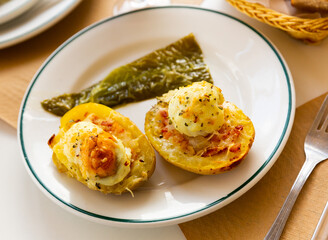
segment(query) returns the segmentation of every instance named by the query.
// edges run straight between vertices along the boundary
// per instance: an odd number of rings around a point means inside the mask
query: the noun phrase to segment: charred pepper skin
[[[64,94],[41,102],[42,107],[47,111],[59,116],[63,116],[67,111],[80,104],[90,102],[99,103],[111,107],[126,103],[139,101],[156,97],[162,95],[170,90],[189,85],[194,82],[205,81],[213,83],[211,75],[207,66],[204,61],[202,51],[193,34],[190,34],[163,48],[157,50],[130,63],[114,69],[107,77],[98,83],[78,93]]]

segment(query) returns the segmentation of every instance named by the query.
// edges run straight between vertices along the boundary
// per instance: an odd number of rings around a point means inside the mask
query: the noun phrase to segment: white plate
[[[0,24],[11,20],[22,14],[28,10],[35,4],[36,4],[38,0],[8,0],[2,4],[0,4]]]
[[[53,53],[43,65],[31,83],[22,103],[18,127],[18,135],[27,169],[38,186],[56,203],[72,212],[92,220],[117,226],[147,227],[174,224],[193,219],[217,210],[242,195],[264,176],[279,156],[287,140],[293,123],[295,107],[294,85],[286,63],[276,49],[262,34],[243,22],[228,15],[219,12],[197,8],[176,6],[155,8],[140,10],[104,20],[81,31],[68,40]],[[150,181],[134,193],[134,199],[129,193],[119,196],[107,195],[87,189],[84,185],[58,172],[51,161],[52,150],[46,145],[49,137],[58,131],[60,119],[44,111],[39,104],[42,100],[56,95],[80,90],[100,80],[116,67],[136,59],[156,49],[165,46],[192,32],[194,33],[204,53],[205,58],[216,85],[221,88],[226,99],[235,103],[252,119],[256,130],[255,142],[244,162],[232,171],[217,176],[200,176],[178,169],[158,157],[156,169]],[[143,130],[145,114],[156,101],[153,99],[130,104],[116,109],[131,119]]]
[[[11,46],[26,40],[38,34],[52,26],[64,17],[74,9],[80,2],[80,0],[58,0],[54,1],[44,0],[11,0],[3,5],[5,6],[18,1],[20,6],[25,2],[29,2],[22,6],[31,8],[31,2],[35,5],[30,9],[24,9],[29,11],[22,13],[19,17],[11,15],[10,17],[14,17],[16,18],[11,20],[0,25],[0,49]],[[1,11],[0,13],[0,22],[1,20]],[[15,6],[19,4],[17,3]]]

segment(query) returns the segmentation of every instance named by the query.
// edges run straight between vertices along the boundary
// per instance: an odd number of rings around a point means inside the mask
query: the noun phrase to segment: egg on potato
[[[100,191],[106,194],[109,193],[120,194],[127,191],[131,191],[150,178],[155,168],[155,154],[153,149],[146,137],[131,120],[112,109],[106,106],[95,103],[86,103],[75,107],[69,111],[62,117],[59,132],[49,139],[48,143],[53,151],[53,161],[60,172],[64,172],[69,176],[74,178],[86,185],[91,189]]]
[[[189,86],[170,91],[162,96],[157,98],[157,103],[147,112],[145,122],[145,131],[146,135],[153,146],[165,160],[185,170],[203,175],[218,174],[229,170],[238,165],[245,157],[249,151],[253,143],[255,135],[255,130],[251,120],[236,106],[232,103],[224,99],[221,89],[208,82],[203,81],[194,83]]]

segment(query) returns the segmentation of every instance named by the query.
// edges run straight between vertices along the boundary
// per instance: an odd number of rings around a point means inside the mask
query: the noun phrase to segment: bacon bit
[[[162,136],[166,139],[168,139],[172,134],[173,133],[169,132],[167,127],[166,127],[164,128],[163,128],[161,132],[162,132],[162,135],[160,136]]]
[[[162,117],[161,121],[162,119],[162,126],[164,127],[169,124],[168,112],[165,110],[161,110],[160,112],[160,116]]]
[[[163,137],[166,139],[170,138],[172,135],[172,133],[170,132],[163,132]]]
[[[124,164],[124,166],[128,166],[129,164],[129,162],[127,160]]]
[[[168,118],[168,112],[165,110],[161,110],[160,113],[161,116],[165,118]]]
[[[204,157],[208,157],[213,156],[222,152],[227,149],[225,148],[227,147],[223,147],[213,146],[215,147],[211,147],[207,149],[206,150],[201,156]]]
[[[122,128],[118,131],[118,133],[122,133],[126,130],[123,128]]]
[[[95,173],[101,177],[106,177],[112,175],[116,173],[116,157],[115,153],[112,149],[114,148],[113,144],[114,144],[112,140],[101,135],[99,137],[95,136],[89,138],[84,141],[81,148],[82,162],[88,169],[92,169]]]
[[[221,137],[220,135],[213,134],[211,138],[210,139],[211,141],[216,142],[220,142],[222,138]]]
[[[183,144],[181,143],[188,143],[185,145],[188,145],[189,141],[185,139],[183,135],[179,133],[175,130],[173,130],[172,133],[173,140],[176,144],[177,143]]]
[[[218,131],[219,135],[212,135],[214,136],[210,139],[216,142],[220,142],[221,140],[225,140],[229,138],[229,139],[231,142],[235,142],[239,136],[241,131],[242,131],[243,127],[242,125],[239,125],[233,128],[226,126],[225,125]]]
[[[99,119],[99,117],[98,116],[94,114],[89,114],[93,117],[91,119],[95,121]]]
[[[102,120],[100,119],[96,116],[92,115],[91,119],[92,123],[97,124],[95,125],[101,126],[104,131],[111,133],[116,136],[118,135],[116,134],[120,134],[126,131],[125,130],[119,123],[118,123],[112,120]]]
[[[51,146],[52,143],[55,136],[55,134],[53,134],[48,141],[48,145]]]
[[[109,121],[103,121],[102,120],[101,125],[109,127],[113,125],[113,123]]]
[[[235,152],[240,151],[241,145],[239,142],[238,144],[234,144],[229,150],[231,151],[229,152]]]

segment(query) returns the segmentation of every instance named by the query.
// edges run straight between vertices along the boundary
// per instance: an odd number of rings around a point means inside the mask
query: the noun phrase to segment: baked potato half
[[[112,109],[104,105],[93,103],[86,103],[75,107],[66,113],[61,119],[59,133],[51,137],[48,142],[49,145],[53,151],[53,161],[59,171],[67,174],[67,175],[76,179],[91,189],[106,193],[120,194],[127,191],[131,191],[150,178],[155,168],[155,152],[146,137],[131,120]]]
[[[176,166],[188,171],[204,175],[217,174],[228,171],[237,166],[245,157],[249,151],[253,143],[255,135],[255,129],[250,119],[235,105],[227,101],[225,101],[220,89],[209,83],[203,82],[199,82],[186,87],[171,91],[161,97],[157,98],[157,103],[147,112],[145,120],[145,131],[146,135],[153,146],[165,160]]]

